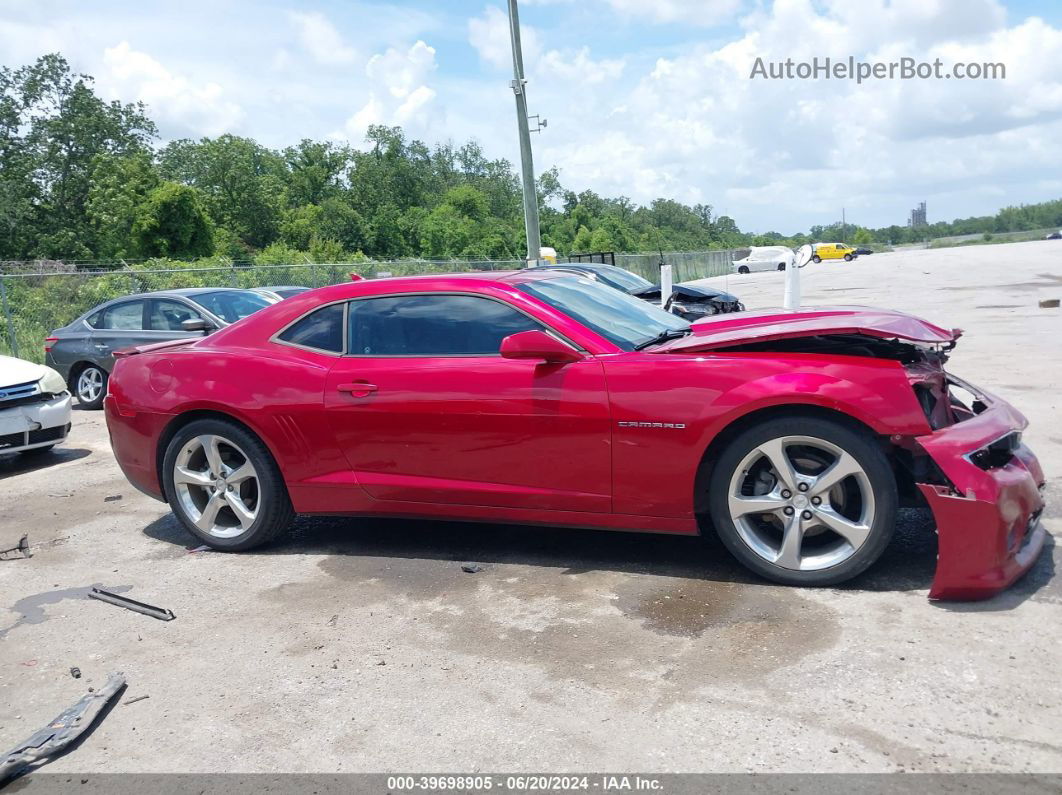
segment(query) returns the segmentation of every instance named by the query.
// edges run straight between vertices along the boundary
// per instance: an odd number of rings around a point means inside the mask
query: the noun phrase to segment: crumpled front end
[[[932,599],[986,599],[1007,588],[1032,567],[1045,543],[1046,533],[1040,521],[1043,508],[1044,475],[1035,456],[1020,440],[1028,420],[1007,403],[950,375],[941,384],[932,384],[933,379],[917,378],[926,396],[922,403],[935,430],[914,440],[936,465],[933,476],[916,483],[934,515],[938,536],[938,563],[929,595]]]

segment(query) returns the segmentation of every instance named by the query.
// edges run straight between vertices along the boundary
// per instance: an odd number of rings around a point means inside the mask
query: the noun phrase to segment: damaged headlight
[[[67,389],[67,384],[59,373],[55,370],[51,368],[45,368],[45,374],[38,382],[41,392],[45,394],[50,394],[58,396],[66,393]]]

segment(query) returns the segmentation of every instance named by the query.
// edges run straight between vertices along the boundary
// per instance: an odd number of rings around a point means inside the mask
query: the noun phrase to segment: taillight
[[[47,337],[44,341],[44,350],[46,354],[51,351],[54,345],[58,340],[60,338],[54,337]]]

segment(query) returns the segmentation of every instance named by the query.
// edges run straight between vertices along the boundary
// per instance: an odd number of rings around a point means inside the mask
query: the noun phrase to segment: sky
[[[548,120],[548,128],[533,136],[536,174],[556,165],[565,187],[647,203],[658,196],[711,205],[747,231],[792,233],[841,219],[871,227],[905,223],[911,208],[926,200],[930,222],[992,213],[1003,206],[1062,198],[1062,2],[1047,0],[520,0],[529,111]],[[316,0],[180,0],[0,0],[0,64],[15,67],[57,50],[79,71],[93,75],[104,98],[146,102],[164,140],[233,133],[279,148],[308,137],[363,144],[368,124],[397,124],[425,142],[478,140],[488,155],[519,163],[506,8],[501,0]],[[922,61],[1004,63],[1006,80],[750,80],[755,61],[806,61],[816,57],[874,62],[910,57]]]

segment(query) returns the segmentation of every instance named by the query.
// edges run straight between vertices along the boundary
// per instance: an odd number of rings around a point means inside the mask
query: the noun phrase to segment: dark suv
[[[82,406],[91,409],[99,409],[106,394],[107,379],[114,363],[113,351],[133,346],[202,335],[232,323],[279,300],[250,290],[230,288],[188,288],[131,295],[109,301],[90,310],[66,326],[53,331],[45,341],[46,363],[62,375]]]

